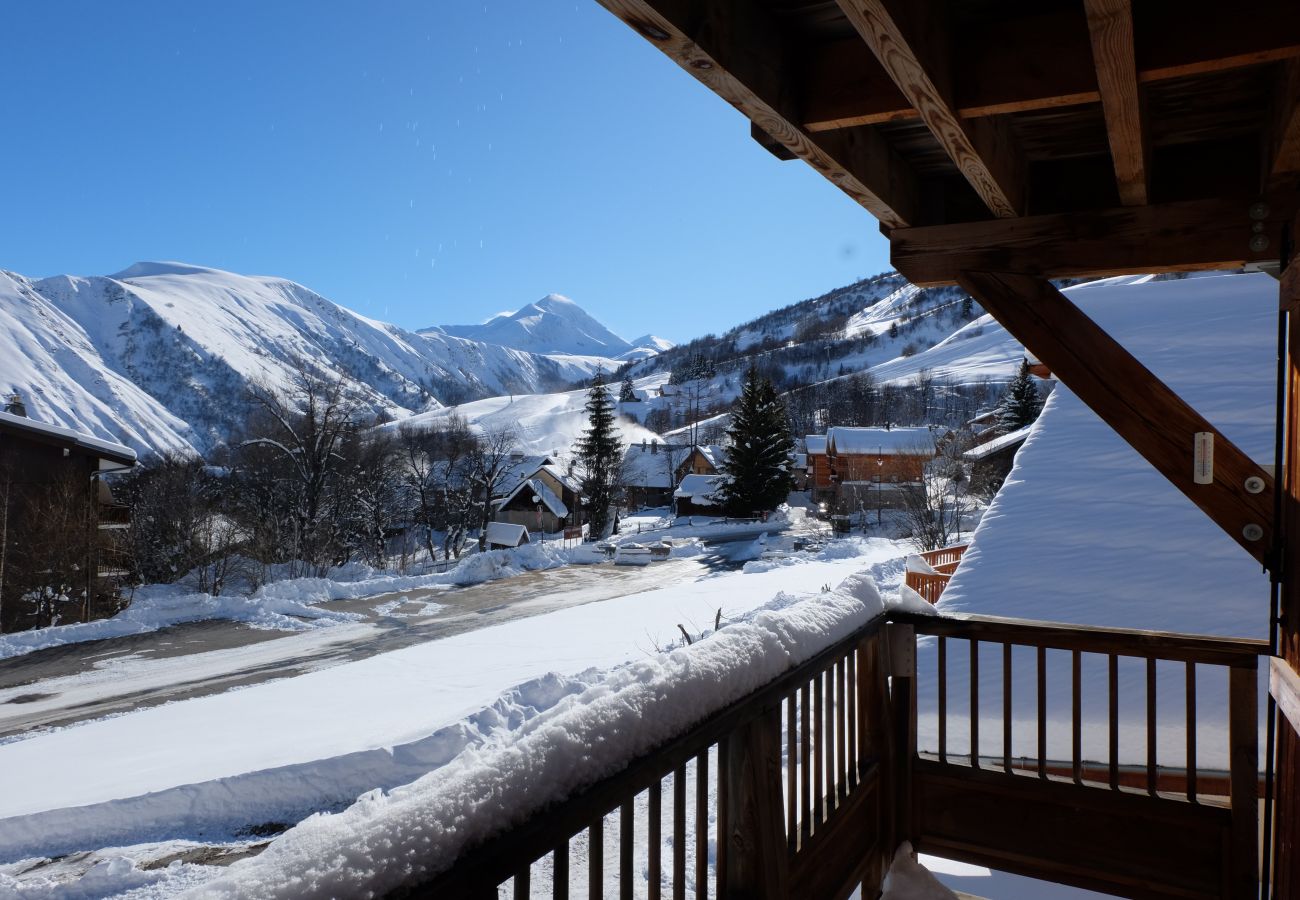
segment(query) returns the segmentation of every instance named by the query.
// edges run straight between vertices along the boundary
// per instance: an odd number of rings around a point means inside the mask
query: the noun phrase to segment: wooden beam
[[[1232,443],[1047,281],[1029,276],[969,271],[960,276],[959,283],[1039,360],[1130,445],[1259,562],[1265,562],[1273,545],[1272,477]],[[1199,484],[1194,481],[1193,454],[1197,433],[1213,433],[1213,483]],[[1245,489],[1247,478],[1259,478],[1264,489],[1256,494]],[[1248,537],[1257,527],[1259,536]]]
[[[1278,260],[1281,227],[1296,213],[1297,195],[1281,192],[1262,198],[1266,213],[1260,221],[1251,218],[1250,211],[1260,197],[1242,197],[1025,217],[1018,219],[894,229],[890,232],[892,265],[913,283],[924,286],[956,283],[962,270],[997,271],[1055,277],[1236,268],[1245,264]],[[1252,249],[1258,223],[1268,243],[1258,250]]]
[[[916,220],[917,188],[909,167],[878,134],[867,129],[852,129],[814,138],[800,126],[794,71],[782,29],[757,5],[741,0],[598,0],[605,7],[634,28],[697,79],[748,117],[760,130],[808,163],[884,223],[895,227]]]
[[[957,111],[952,95],[951,50],[940,22],[937,4],[920,0],[837,0],[838,5],[905,97],[990,210],[998,217],[1012,217],[1024,214],[1026,166],[1005,122],[963,119]]]
[[[1292,60],[1285,67],[1274,112],[1274,118],[1269,149],[1270,155],[1270,182],[1280,186],[1283,181],[1300,173],[1300,61]]]
[[[955,111],[965,119],[1101,102],[1083,10],[1066,7],[1004,21],[977,24],[954,36],[956,61],[962,76],[954,88]],[[1264,0],[1251,6],[1249,17],[1223,4],[1173,4],[1146,0],[1135,7],[1136,78],[1141,85],[1300,58],[1300,18],[1287,0]],[[918,114],[870,53],[862,54],[858,38],[832,40],[811,49],[800,72],[804,128],[813,132],[917,118]]]
[[[1147,153],[1135,58],[1133,19],[1130,0],[1084,0],[1099,89],[1121,202],[1125,206],[1144,206],[1148,201]]]

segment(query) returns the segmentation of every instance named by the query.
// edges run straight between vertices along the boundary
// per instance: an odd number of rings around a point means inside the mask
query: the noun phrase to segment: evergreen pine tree
[[[996,409],[999,426],[1006,432],[1011,432],[1031,424],[1037,417],[1043,405],[1036,382],[1031,374],[1028,359],[1022,359],[1022,363],[1013,381],[1009,384]]]
[[[614,522],[614,507],[618,497],[618,472],[621,461],[620,435],[615,426],[614,403],[605,385],[603,374],[598,372],[593,381],[585,408],[590,423],[574,448],[583,470],[583,493],[588,509],[587,518],[591,538],[606,538],[612,530]]]
[[[749,515],[754,512],[771,510],[786,500],[794,485],[792,474],[792,456],[794,444],[784,403],[777,397],[770,380],[761,377],[755,367],[747,371],[741,394],[733,406],[728,432],[729,444],[717,496],[730,515]]]
[[[638,401],[630,374],[625,376],[621,384],[619,400],[620,403],[636,402]]]

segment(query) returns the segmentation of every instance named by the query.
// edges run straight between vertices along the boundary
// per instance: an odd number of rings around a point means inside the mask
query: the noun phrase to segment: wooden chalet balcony
[[[1256,896],[1259,869],[1258,670],[1266,642],[1104,629],[982,617],[945,618],[891,612],[582,793],[466,854],[449,873],[401,896],[603,898],[610,883],[619,898],[845,898],[860,884],[863,898],[875,897],[898,843],[910,839],[916,849],[1029,876],[1132,897],[1239,898]],[[1227,708],[1216,710],[1227,745],[1227,771],[1203,771],[1198,765],[1198,712],[1196,686],[1208,677],[1211,672],[1227,686]],[[1157,755],[1157,710],[1171,701],[1158,695],[1157,667],[1186,674],[1180,767],[1164,766]],[[1145,712],[1146,764],[1121,758],[1121,732],[1135,723],[1121,720],[1120,665],[1145,671],[1145,690],[1135,699]],[[1096,708],[1098,686],[1080,673],[1103,664],[1108,755],[1085,758],[1084,696]],[[969,671],[962,708],[951,702],[952,658],[960,645]],[[1070,752],[1053,760],[1048,734],[1068,721]],[[1050,668],[1053,685],[1069,684],[1067,709],[1047,689]],[[1013,734],[1032,735],[1035,754],[1017,753]],[[1028,683],[1031,719],[1012,719]],[[954,728],[970,738],[958,753],[949,741]],[[1160,721],[1160,748],[1171,740],[1168,717]],[[999,690],[981,692],[996,671]],[[927,664],[917,671],[918,641]],[[585,849],[585,864],[570,864]]]

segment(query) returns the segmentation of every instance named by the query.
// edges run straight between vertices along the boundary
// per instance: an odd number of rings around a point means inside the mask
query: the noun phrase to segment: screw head
[[[1261,526],[1254,523],[1250,523],[1243,527],[1242,534],[1245,539],[1252,542],[1260,540],[1263,536],[1263,530]]]
[[[1253,204],[1249,207],[1248,213],[1251,219],[1257,220],[1262,220],[1267,218],[1270,212],[1268,205],[1261,201]]]
[[[1265,488],[1265,480],[1257,476],[1251,476],[1244,480],[1244,486],[1247,491],[1252,494],[1260,494]]]
[[[1262,252],[1268,249],[1269,243],[1268,237],[1262,234],[1255,234],[1250,240],[1249,247],[1252,252]]]

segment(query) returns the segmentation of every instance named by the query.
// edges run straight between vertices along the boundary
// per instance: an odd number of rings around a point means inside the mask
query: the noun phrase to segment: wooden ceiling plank
[[[749,118],[758,129],[808,163],[885,224],[897,227],[916,220],[918,190],[907,163],[890,148],[883,138],[867,129],[841,131],[815,138],[799,126],[794,72],[788,63],[783,32],[757,5],[745,0],[598,0],[605,8],[617,15],[692,75]]]
[[[1146,141],[1136,68],[1133,19],[1130,0],[1084,0],[1099,89],[1121,202],[1128,206],[1146,205],[1149,196]]]
[[[1076,15],[1058,10],[998,26],[995,31],[966,34],[959,54],[962,79],[955,92],[956,112],[967,119],[1101,102],[1087,39]],[[1215,17],[1148,9],[1148,16],[1156,18],[1137,38],[1141,42],[1136,62],[1138,83],[1146,84],[1194,75],[1202,75],[1300,58],[1300,17],[1280,3],[1266,2],[1263,7],[1253,6],[1249,18],[1214,8]],[[857,39],[838,39],[816,48],[804,65],[804,128],[815,132],[915,118],[918,114],[875,60],[862,61],[855,54]],[[1168,23],[1191,17],[1197,29],[1170,33]],[[1083,40],[1073,39],[1077,30]]]
[[[959,276],[959,283],[1020,342],[1129,444],[1242,547],[1263,563],[1273,543],[1272,477],[1168,387],[1049,282],[1032,276],[968,271]],[[1213,433],[1213,481],[1209,484],[1195,484],[1193,459],[1197,433]],[[1266,489],[1253,495],[1244,488],[1245,480],[1254,477],[1260,478]],[[1243,533],[1249,524],[1260,527],[1263,537],[1249,541]]]
[[[1024,213],[1026,166],[1005,123],[990,119],[967,120],[960,116],[953,101],[949,71],[951,52],[932,6],[920,0],[836,0],[840,8],[951,159],[993,213],[999,217],[1014,217]]]
[[[1283,227],[1297,212],[1297,194],[1283,190],[1263,197],[1247,196],[1035,216],[1013,219],[893,229],[890,233],[892,265],[915,285],[928,286],[956,283],[963,270],[1011,272],[1047,277],[1085,276],[1235,268],[1250,263],[1277,261]],[[1250,217],[1251,206],[1262,199],[1266,212],[1258,223]],[[1268,243],[1257,250],[1251,249],[1257,223]]]

